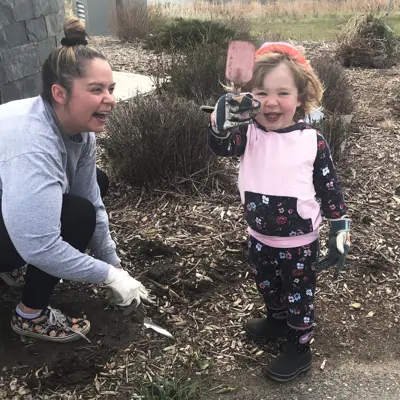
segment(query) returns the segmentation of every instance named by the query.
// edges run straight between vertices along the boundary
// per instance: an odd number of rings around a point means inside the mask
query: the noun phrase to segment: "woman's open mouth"
[[[93,112],[93,117],[101,123],[103,123],[104,124],[107,118],[108,114],[108,112],[95,112],[94,114]]]

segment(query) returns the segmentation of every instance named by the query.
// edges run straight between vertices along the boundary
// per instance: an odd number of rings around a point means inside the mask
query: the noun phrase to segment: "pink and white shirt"
[[[245,218],[248,224],[248,233],[261,242],[269,246],[279,248],[291,248],[306,245],[317,239],[322,216],[332,219],[339,218],[347,213],[340,185],[327,142],[321,134],[301,121],[293,126],[276,131],[268,131],[256,122],[244,129],[234,132],[226,139],[218,139],[211,129],[209,135],[209,146],[214,153],[221,156],[240,156],[240,167],[238,183]]]

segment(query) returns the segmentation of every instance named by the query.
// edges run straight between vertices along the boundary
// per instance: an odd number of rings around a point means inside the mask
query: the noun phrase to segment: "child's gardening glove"
[[[350,247],[350,219],[346,216],[339,219],[329,219],[331,225],[330,230],[328,244],[328,252],[327,256],[316,263],[317,271],[320,271],[328,268],[332,266],[336,266],[335,279],[343,267]]]
[[[228,137],[230,134],[232,129],[241,126],[250,124],[258,113],[260,112],[260,102],[254,99],[252,93],[240,93],[242,94],[227,93],[219,98],[214,109],[211,114],[211,128],[215,136],[222,139]]]

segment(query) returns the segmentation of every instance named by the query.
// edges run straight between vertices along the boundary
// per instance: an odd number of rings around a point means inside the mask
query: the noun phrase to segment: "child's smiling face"
[[[256,118],[257,122],[268,130],[276,130],[288,127],[294,123],[293,119],[297,108],[302,104],[299,100],[298,90],[293,73],[290,68],[286,63],[282,62],[265,75],[263,82],[263,87],[259,88],[254,88],[252,91],[254,98],[261,102],[261,107],[260,112]]]

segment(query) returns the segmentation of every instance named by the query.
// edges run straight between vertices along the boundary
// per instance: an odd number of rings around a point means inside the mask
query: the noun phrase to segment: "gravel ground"
[[[98,288],[65,283],[58,288],[57,299],[62,309],[75,316],[85,311],[92,322],[91,345],[84,342],[63,346],[31,342],[21,345],[9,327],[9,314],[18,296],[0,284],[0,371],[0,399],[28,399],[132,399],[136,390],[135,379],[139,377],[150,380],[158,376],[185,375],[201,382],[203,400],[268,400],[272,399],[305,400],[345,399],[384,400],[400,399],[400,345],[399,336],[400,306],[399,257],[400,121],[391,108],[391,95],[399,80],[398,67],[389,70],[375,71],[349,70],[357,106],[353,130],[340,169],[353,220],[352,247],[344,277],[334,282],[327,272],[319,277],[317,300],[318,318],[316,339],[313,345],[314,360],[312,374],[285,385],[274,384],[262,376],[262,370],[274,352],[270,347],[251,343],[244,336],[241,328],[244,318],[260,315],[261,303],[251,281],[245,278],[246,269],[242,253],[242,239],[244,232],[240,215],[240,206],[236,198],[209,198],[200,200],[168,193],[157,199],[146,198],[128,188],[114,185],[107,201],[111,224],[123,260],[158,297],[159,306],[153,318],[177,337],[176,343],[142,329],[127,318],[109,309]],[[140,43],[122,44],[110,38],[93,38],[93,44],[101,49],[110,61],[114,70],[150,74],[154,65],[154,53],[145,51]],[[192,244],[187,238],[197,238]],[[326,358],[325,369],[320,368]]]

